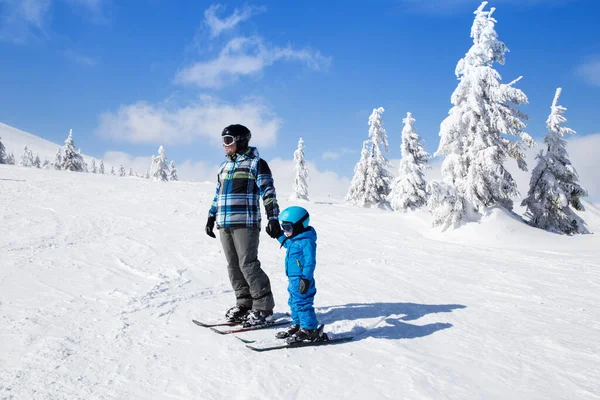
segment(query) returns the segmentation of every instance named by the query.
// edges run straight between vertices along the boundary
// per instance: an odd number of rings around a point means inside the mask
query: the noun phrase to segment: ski
[[[331,338],[327,340],[319,341],[306,341],[294,342],[290,343],[284,342],[280,344],[276,343],[265,343],[264,345],[256,344],[257,343],[246,344],[246,347],[254,351],[261,352],[281,349],[294,348],[316,346],[320,346],[334,344],[351,341],[353,338],[353,336],[347,336],[341,337]]]
[[[234,326],[242,324],[239,322],[217,322],[211,323],[203,322],[196,320],[192,319],[193,323],[199,326],[208,328],[222,326]]]
[[[290,323],[291,321],[287,319],[283,320],[279,320],[271,322],[264,324],[245,327],[241,325],[232,329],[222,329],[218,326],[210,327],[211,330],[219,334],[225,335],[228,334],[238,333],[251,331],[269,328],[271,327],[285,325]]]

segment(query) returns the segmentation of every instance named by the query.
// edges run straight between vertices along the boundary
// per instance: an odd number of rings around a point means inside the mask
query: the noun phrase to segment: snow
[[[221,336],[191,323],[191,319],[217,320],[234,301],[220,244],[204,234],[203,227],[214,189],[214,183],[172,182],[169,186],[147,180],[0,165],[0,398],[5,399],[214,399],[365,398],[450,399],[600,399],[600,239],[597,234],[569,236],[552,234],[526,225],[504,210],[495,209],[479,221],[445,233],[431,226],[431,217],[425,210],[403,214],[339,204],[333,201],[306,204],[319,237],[316,304],[318,317],[333,334],[353,333],[357,340],[333,346],[254,353],[232,336]],[[287,312],[287,283],[283,268],[284,251],[263,232],[259,257],[271,280],[278,312]],[[600,232],[600,209],[586,203],[585,219],[591,232]],[[243,334],[246,338],[271,339],[274,329]],[[281,207],[292,206],[280,195]]]

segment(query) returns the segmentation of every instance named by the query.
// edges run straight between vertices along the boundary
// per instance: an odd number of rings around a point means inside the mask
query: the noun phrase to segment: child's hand
[[[301,278],[298,289],[300,294],[306,294],[310,287],[310,280],[309,280],[305,278]]]

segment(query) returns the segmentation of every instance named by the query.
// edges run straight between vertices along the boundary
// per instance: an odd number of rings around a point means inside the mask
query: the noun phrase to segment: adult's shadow
[[[424,325],[414,325],[402,321],[411,321],[416,320],[426,315],[436,313],[447,313],[457,309],[467,308],[466,306],[458,304],[431,305],[427,304],[405,303],[353,303],[349,304],[315,308],[321,323],[330,324],[337,321],[379,318],[368,326],[356,325],[348,332],[340,332],[338,334],[353,335],[357,341],[369,337],[393,339],[409,339],[426,336],[441,330],[451,328],[453,324],[445,323],[435,323]]]

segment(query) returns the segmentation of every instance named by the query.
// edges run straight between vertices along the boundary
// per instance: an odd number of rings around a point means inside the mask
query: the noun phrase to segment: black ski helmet
[[[233,124],[224,128],[222,132],[222,136],[230,135],[235,137],[235,140],[237,144],[237,151],[238,153],[245,150],[248,147],[249,141],[251,138],[251,132],[246,126],[239,124]]]

